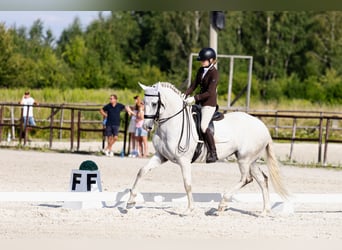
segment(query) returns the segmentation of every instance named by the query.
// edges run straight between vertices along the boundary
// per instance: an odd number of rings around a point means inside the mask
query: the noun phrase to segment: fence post
[[[297,118],[293,118],[292,136],[291,141],[290,154],[289,159],[291,162],[292,158],[292,155],[294,143],[296,135],[296,124]]]
[[[330,122],[330,118],[327,118],[326,127],[325,139],[324,154],[323,166],[326,166],[327,155],[328,143],[329,132]]]
[[[52,147],[53,129],[54,113],[54,109],[55,108],[51,107],[50,123],[50,128],[49,143],[49,148],[51,149]]]
[[[234,59],[232,56],[230,59],[230,68],[229,73],[228,90],[228,94],[227,107],[230,108],[231,106],[231,99],[232,89],[233,79],[234,63]]]
[[[23,133],[23,110],[21,107],[20,122],[19,137],[19,143],[21,144],[22,137]]]
[[[80,132],[81,122],[81,112],[79,109],[78,114],[77,129],[77,151],[79,151],[80,145],[80,136],[81,130]]]
[[[275,136],[278,137],[278,127],[279,123],[278,118],[278,109],[275,113]]]
[[[63,109],[64,104],[61,104],[61,111],[60,124],[59,135],[59,139],[62,139],[62,131],[64,131],[60,128],[63,126],[64,116],[64,107]]]
[[[70,132],[70,150],[73,151],[73,147],[74,141],[73,143],[74,137],[74,108],[72,108],[71,111],[71,117]]]
[[[11,117],[11,122],[12,126],[11,127],[11,131],[12,135],[11,136],[12,140],[15,139],[15,126],[14,111],[14,107],[12,106],[10,107]]]
[[[320,114],[319,129],[319,133],[318,150],[318,163],[321,163],[322,165],[322,156],[321,158],[322,151],[321,153],[322,149],[322,145],[323,131],[323,122],[322,111]]]
[[[31,105],[24,105],[27,106],[26,117],[24,126],[23,130],[24,132],[23,131],[24,135],[24,146],[26,145],[27,139],[28,127],[27,129],[29,118],[29,110]]]
[[[4,107],[5,106],[1,105],[0,110],[0,124],[3,124],[3,111]],[[3,127],[4,126],[0,125],[0,142],[2,141]]]

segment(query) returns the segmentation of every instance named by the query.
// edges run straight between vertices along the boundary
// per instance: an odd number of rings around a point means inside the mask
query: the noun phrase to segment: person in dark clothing
[[[215,68],[216,60],[216,52],[211,48],[203,48],[199,53],[197,61],[200,61],[201,65],[196,75],[195,81],[192,82],[188,89],[184,93],[186,98],[185,101],[190,104],[195,102],[201,106],[201,114],[202,118],[201,123],[201,128],[205,142],[207,146],[208,151],[206,163],[210,163],[214,162],[218,159],[217,157],[216,148],[213,135],[211,131],[208,127],[213,115],[215,112],[217,104],[217,87],[219,76],[217,69]],[[200,93],[189,97],[192,93],[200,85]]]
[[[105,130],[105,135],[107,138],[107,146],[104,150],[105,155],[109,156],[113,156],[112,147],[117,140],[120,126],[120,112],[124,110],[128,111],[128,107],[122,104],[117,102],[117,97],[115,94],[111,94],[113,95],[110,95],[110,102],[100,109],[100,112],[105,119],[106,119]]]

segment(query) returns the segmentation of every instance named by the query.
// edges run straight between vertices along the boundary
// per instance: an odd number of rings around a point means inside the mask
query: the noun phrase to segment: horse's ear
[[[142,84],[143,83],[138,82],[139,86],[145,91],[147,88],[148,87]]]
[[[160,86],[160,82],[158,82],[155,86],[157,91],[159,92]]]

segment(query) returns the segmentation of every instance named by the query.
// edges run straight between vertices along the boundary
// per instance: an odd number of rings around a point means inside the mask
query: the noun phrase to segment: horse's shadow
[[[138,205],[134,206],[134,208],[127,209],[126,207],[126,203],[124,202],[119,202],[113,205],[105,205],[104,208],[112,209],[116,209],[122,214],[128,214],[129,212],[130,211],[144,209],[152,209],[161,210],[164,212],[174,216],[178,216],[183,217],[193,215],[193,211],[186,210],[178,211],[177,211],[176,207],[172,206],[152,206]],[[217,208],[211,208],[203,213],[207,216],[218,216],[222,215],[222,213],[226,212],[230,212],[239,213],[243,215],[247,215],[255,217],[261,217],[257,213],[240,209],[239,209],[231,207],[224,209],[224,211],[220,211],[219,212]],[[42,207],[59,208],[63,207],[63,205],[51,204],[47,204],[43,203],[38,205]]]
[[[224,212],[230,211],[232,212],[239,213],[243,215],[248,215],[254,217],[258,217],[260,216],[256,213],[249,211],[239,209],[230,207],[231,208],[227,208],[223,211],[220,211],[216,208],[212,208],[206,211],[205,214],[207,216],[218,216]]]
[[[133,210],[146,209],[152,209],[161,210],[166,213],[170,215],[184,217],[192,215],[194,211],[184,210],[186,211],[178,211],[172,206],[163,207],[157,206],[135,206],[134,208],[128,209],[124,207],[120,206],[115,207],[118,209],[121,214],[127,214],[130,210],[135,209]],[[239,209],[230,207],[230,208],[225,209],[224,211],[220,211],[219,212],[217,208],[211,208],[203,213],[207,216],[218,216],[222,215],[223,212],[230,212],[239,213],[243,215],[246,215],[254,217],[260,217],[257,213],[249,211]]]
[[[163,208],[164,212],[168,213],[168,214],[181,217],[185,217],[186,216],[191,215],[191,212],[187,211],[181,211],[183,212],[177,211],[175,211],[173,207],[169,207],[167,208]]]
[[[131,211],[134,211],[142,209],[152,209],[162,211],[166,213],[171,215],[183,217],[189,215],[191,215],[191,211],[177,211],[175,207],[173,206],[147,206],[143,205],[137,206],[137,205],[132,208],[127,209],[126,206],[125,206],[119,205],[121,206],[114,206],[108,207],[107,205],[107,208],[116,208],[122,214],[127,214]]]
[[[224,212],[228,212],[230,211],[238,213],[255,217],[259,217],[260,216],[256,213],[239,209],[233,208],[228,208],[221,212],[219,212],[217,208],[212,208],[208,210],[203,213],[207,216],[219,216]],[[188,211],[188,210],[180,212],[181,211],[176,211],[174,207],[154,207],[154,209],[161,209],[168,214],[183,217],[193,215],[192,211]]]
[[[167,209],[171,209],[173,207],[168,207],[150,206],[145,206],[141,205],[139,206],[135,206],[132,208],[126,208],[126,206],[107,206],[107,208],[115,208],[122,214],[127,214],[130,212],[128,211],[133,211],[143,209],[150,209],[163,210],[171,214],[176,215],[178,214],[175,212],[167,211]]]

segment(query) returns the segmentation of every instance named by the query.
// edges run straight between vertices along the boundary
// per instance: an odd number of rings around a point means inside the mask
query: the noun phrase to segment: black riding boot
[[[205,140],[205,142],[207,146],[207,151],[208,149],[206,163],[211,163],[216,162],[217,159],[218,161],[216,150],[216,148],[213,135],[210,129],[208,127],[203,135]]]

